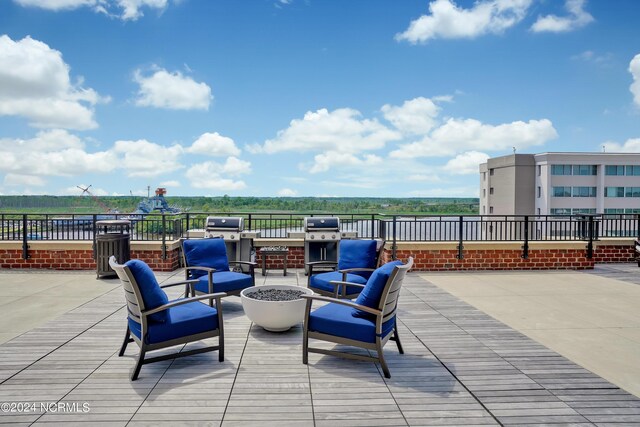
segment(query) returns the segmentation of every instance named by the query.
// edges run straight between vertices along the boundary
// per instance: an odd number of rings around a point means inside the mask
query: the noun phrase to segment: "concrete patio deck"
[[[501,425],[544,424],[595,425],[640,425],[640,399],[495,319],[430,282],[428,273],[411,273],[405,281],[400,302],[400,333],[406,353],[400,356],[391,341],[385,351],[393,378],[385,380],[376,364],[311,354],[308,366],[301,363],[301,327],[282,333],[269,333],[248,321],[236,296],[224,300],[226,360],[219,364],[216,352],[143,366],[138,382],[128,380],[138,348],[130,344],[124,358],[116,356],[125,328],[124,298],[116,280],[96,280],[92,273],[36,273],[9,271],[0,273],[0,291],[9,284],[16,289],[41,286],[60,280],[57,286],[83,289],[86,302],[73,301],[74,308],[60,307],[61,316],[34,327],[23,333],[0,345],[0,402],[37,402],[36,411],[10,412],[0,411],[0,423],[20,425],[55,423],[62,425],[225,425],[295,426],[384,425]],[[306,279],[300,271],[285,277],[271,271],[267,277],[257,276],[259,283],[305,284]],[[54,405],[43,411],[39,403],[69,402],[79,406],[58,410]],[[162,280],[183,276],[180,272],[158,275]],[[17,319],[40,316],[37,310]],[[4,300],[13,298],[2,292]]]

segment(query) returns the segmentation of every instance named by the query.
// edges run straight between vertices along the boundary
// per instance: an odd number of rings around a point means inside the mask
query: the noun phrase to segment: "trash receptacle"
[[[130,221],[126,220],[102,220],[96,222],[95,251],[95,255],[97,271],[97,278],[104,276],[115,276],[116,274],[109,265],[109,258],[114,255],[118,263],[124,263],[130,259]]]

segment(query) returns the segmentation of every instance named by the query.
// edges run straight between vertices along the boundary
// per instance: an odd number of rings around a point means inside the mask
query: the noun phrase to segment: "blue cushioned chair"
[[[182,241],[182,250],[186,276],[186,280],[197,279],[194,288],[194,295],[218,292],[223,292],[229,295],[238,295],[244,289],[255,285],[254,269],[257,264],[253,262],[243,261],[229,261],[227,256],[226,245],[222,238],[206,238],[204,239],[188,239]],[[249,267],[249,274],[231,271],[230,265],[245,265]]]
[[[159,285],[152,271],[147,264],[140,260],[130,260],[123,265],[117,264],[115,256],[111,256],[108,263],[121,280],[125,294],[128,313],[128,324],[124,340],[118,356],[123,356],[129,342],[136,342],[140,348],[137,363],[131,376],[132,381],[136,380],[143,364],[201,353],[209,351],[219,350],[219,362],[224,361],[224,343],[222,311],[220,301],[225,293],[208,294],[201,296],[170,301],[162,288],[179,285],[193,286],[195,280]],[[218,345],[201,348],[145,359],[145,354],[150,351],[218,336]],[[215,307],[199,302],[201,300],[216,300]]]
[[[320,295],[351,299],[357,297],[374,270],[379,264],[380,256],[384,249],[385,241],[381,240],[355,239],[351,240],[340,240],[339,245],[339,254],[338,261],[319,261],[307,263],[308,269],[308,287]],[[330,266],[337,271],[323,272],[314,274],[314,268],[320,267],[325,268]],[[352,285],[345,285],[346,281]]]
[[[412,267],[413,257],[405,264],[399,261],[390,262],[375,270],[371,275],[361,293],[355,301],[316,295],[301,295],[307,300],[303,331],[303,363],[307,365],[309,352],[333,355],[360,360],[379,362],[386,378],[390,378],[390,372],[384,359],[383,347],[389,339],[395,341],[400,353],[404,354],[398,333],[396,314],[398,299],[402,283],[407,271]],[[319,348],[309,348],[309,338],[358,347],[376,351],[377,357],[347,353]],[[317,300],[330,303],[311,311],[312,303]]]

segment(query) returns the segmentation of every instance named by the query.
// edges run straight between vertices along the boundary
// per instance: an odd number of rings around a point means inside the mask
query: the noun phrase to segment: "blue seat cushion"
[[[148,344],[154,344],[195,334],[201,333],[218,329],[218,320],[216,308],[207,305],[199,302],[192,302],[180,306],[172,307],[167,310],[167,321],[163,323],[157,322],[149,319],[147,335],[143,341]],[[141,325],[130,318],[128,322],[131,332],[140,339]]]
[[[153,309],[169,302],[167,295],[160,287],[154,274],[150,267],[143,261],[136,259],[126,261],[125,266],[129,268],[140,290],[146,311],[147,310]],[[167,314],[165,310],[157,313],[152,314],[150,318],[159,322],[165,322],[167,319]]]
[[[213,292],[229,292],[244,289],[253,286],[253,281],[251,276],[246,274],[228,271],[222,271],[213,273]],[[195,289],[200,292],[205,293],[209,293],[208,276],[200,277],[198,283],[195,284]]]
[[[309,287],[322,290],[334,293],[334,286],[329,282],[334,281],[342,281],[343,277],[342,273],[336,272],[327,272],[316,274],[311,276],[309,283]],[[367,280],[363,277],[359,275],[348,273],[346,281],[364,285]],[[352,286],[347,286],[347,295],[358,294],[363,288]],[[341,294],[342,286],[339,286],[339,292]]]
[[[371,308],[378,309],[384,288],[391,274],[396,266],[403,265],[401,261],[392,261],[375,270],[367,282],[365,287],[361,292],[355,301],[355,303],[366,306]],[[358,309],[353,309],[355,315],[361,317],[370,317],[370,314]]]
[[[377,252],[376,249],[378,243],[374,240],[341,240],[339,246],[338,270],[354,268],[375,268]],[[357,272],[353,274],[359,275],[367,279],[368,279],[373,272]]]
[[[188,239],[183,241],[183,249],[187,266],[194,266],[214,268],[217,271],[229,271],[229,265],[227,256],[226,245],[223,239],[219,238],[208,238],[204,239]],[[197,278],[208,274],[205,271],[191,270],[189,278]]]
[[[376,337],[375,328],[375,321],[374,317],[363,318],[354,316],[353,309],[347,306],[334,303],[330,303],[317,309],[310,313],[308,329],[312,331],[354,340],[371,343],[375,342]],[[392,331],[395,325],[395,315],[392,318],[383,323],[381,337],[385,336]]]

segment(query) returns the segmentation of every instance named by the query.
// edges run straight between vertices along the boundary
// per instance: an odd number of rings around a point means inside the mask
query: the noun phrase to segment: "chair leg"
[[[398,331],[397,322],[396,320],[396,324],[394,327],[394,335],[393,340],[395,341],[398,348],[398,350],[400,354],[404,354],[403,348],[401,343]]]
[[[131,381],[133,381],[137,380],[139,374],[142,366],[144,362],[145,352],[145,350],[141,348],[140,352],[138,356],[137,363],[131,376]]]
[[[132,339],[130,337],[130,330],[128,324],[127,326],[125,336],[119,352],[118,356],[121,357],[124,355],[126,348],[129,342],[132,342]]]
[[[303,337],[302,354],[303,364],[308,364],[308,331],[305,324],[303,327]]]
[[[384,358],[383,349],[379,338],[377,338],[376,341],[376,349],[380,365],[381,365],[385,378],[391,378],[390,372],[388,367]]]

